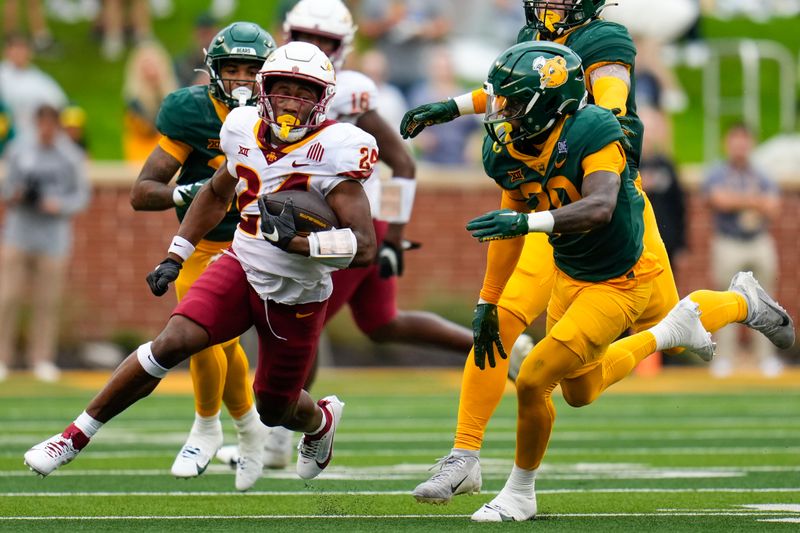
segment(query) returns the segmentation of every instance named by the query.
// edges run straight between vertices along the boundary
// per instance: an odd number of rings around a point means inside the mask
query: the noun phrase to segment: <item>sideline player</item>
[[[210,78],[209,86],[194,86],[180,89],[167,96],[162,105],[157,120],[157,126],[163,137],[147,159],[131,192],[131,204],[136,211],[158,211],[174,209],[180,221],[184,218],[191,202],[201,187],[224,162],[225,157],[220,146],[219,133],[225,119],[233,108],[256,104],[255,78],[275,44],[270,34],[256,24],[245,22],[236,22],[219,31],[206,50],[206,64]],[[219,410],[224,402],[234,422],[239,445],[244,451],[237,464],[235,485],[238,490],[248,490],[262,474],[261,443],[267,429],[258,421],[249,386],[248,361],[237,337],[225,343],[208,347],[193,355],[189,363],[195,397],[195,420],[189,435],[171,467],[172,475],[181,478],[192,478],[203,473],[224,439]],[[240,215],[233,205],[221,222],[198,242],[194,254],[185,261],[174,286],[179,302],[210,263],[230,245]],[[170,183],[178,171],[176,186]]]
[[[606,0],[561,0],[551,1],[523,0],[527,23],[518,36],[517,42],[552,41],[568,46],[582,58],[589,102],[615,112],[631,135],[626,135],[626,159],[637,188],[641,192],[638,173],[643,127],[636,113],[634,80],[632,75],[636,50],[625,27],[598,18]],[[440,462],[441,469],[413,491],[419,502],[448,502],[453,495],[474,492],[481,487],[479,454],[486,426],[501,398],[509,363],[502,358],[495,367],[482,370],[467,362],[462,383],[458,421],[454,446],[450,454]],[[794,327],[788,314],[766,293],[748,272],[735,275],[728,291],[695,291],[689,297],[700,305],[702,325],[712,333],[731,322],[741,322],[763,333],[779,348],[788,348],[794,343]],[[498,303],[500,327],[506,346],[546,309],[555,272],[551,247],[542,233],[527,235],[521,258]],[[646,248],[657,256],[664,270],[654,281],[650,304],[634,325],[634,331],[641,331],[655,325],[678,301],[678,293],[666,252],[649,200],[642,192],[644,203],[644,243]],[[486,111],[487,97],[482,89],[442,102],[422,105],[406,113],[400,127],[403,137],[413,137],[429,125],[448,121],[462,114]],[[627,350],[618,351],[612,344],[606,360],[616,360],[613,370],[618,380],[628,374],[649,352],[640,353],[639,358],[631,358]],[[542,171],[540,160],[520,155],[515,167],[508,170],[517,172]],[[593,398],[603,390],[597,388],[586,398],[571,400],[581,403]],[[566,153],[571,147],[563,145],[556,148]]]
[[[227,160],[198,193],[171,244],[168,255],[147,278],[151,291],[163,296],[202,237],[221,221],[235,195],[240,218],[231,248],[208,267],[177,306],[168,323],[154,341],[142,345],[121,364],[100,393],[65,431],[42,442],[25,452],[25,464],[43,476],[72,460],[106,422],[152,391],[171,368],[203,348],[235,338],[254,324],[259,336],[259,360],[253,387],[261,422],[268,426],[282,425],[304,433],[298,449],[297,472],[302,479],[313,479],[328,465],[333,453],[333,438],[345,405],[334,395],[315,403],[302,388],[313,363],[332,285],[329,273],[336,269],[363,266],[373,261],[377,248],[367,199],[360,181],[369,177],[374,167],[370,155],[378,151],[373,138],[353,125],[326,121],[326,113],[336,87],[333,65],[316,46],[305,43],[290,43],[271,52],[258,75],[258,107],[237,107],[227,116],[219,139]],[[295,232],[291,204],[286,204],[281,215],[270,215],[258,200],[264,193],[295,189],[313,191],[324,197],[339,219],[340,228],[302,236]]]

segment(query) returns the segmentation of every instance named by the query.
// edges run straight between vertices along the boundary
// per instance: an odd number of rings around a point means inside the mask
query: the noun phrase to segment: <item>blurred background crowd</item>
[[[64,308],[82,299],[69,291],[91,286],[86,247],[114,247],[93,233],[99,226],[97,204],[117,202],[160,137],[154,123],[163,97],[181,86],[208,83],[203,51],[217,31],[232,20],[251,20],[269,29],[278,42],[283,41],[281,22],[294,0],[252,1],[222,0],[2,0],[2,61],[0,65],[0,152],[3,156],[0,261],[0,381],[13,368],[31,367],[37,377],[48,382],[58,378],[58,365],[75,363],[76,346],[120,337],[147,337],[154,323],[137,321],[138,308],[106,317],[105,327],[91,327],[99,321],[71,316]],[[705,285],[723,289],[735,270],[751,270],[795,314],[800,306],[800,283],[792,269],[800,254],[789,218],[795,217],[800,187],[800,145],[797,128],[800,0],[616,0],[603,17],[626,25],[637,43],[636,95],[646,129],[642,181],[654,206],[682,291]],[[494,56],[512,43],[525,21],[521,0],[346,0],[358,23],[357,45],[346,66],[369,75],[379,87],[379,112],[394,126],[409,107],[459,94],[480,86]],[[409,145],[421,163],[421,193],[411,228],[426,236],[430,202],[440,188],[487,186],[480,167],[481,116],[427,129]],[[731,330],[719,339],[723,354],[710,368],[716,377],[730,376],[744,358],[765,376],[778,376],[797,354],[779,354]],[[418,297],[436,285],[409,274],[400,286]],[[156,251],[171,237],[168,232],[152,236]],[[117,219],[128,217],[122,200],[110,213]],[[457,298],[477,291],[478,278],[472,285],[455,292]],[[121,267],[118,271],[143,278],[145,271]],[[458,257],[418,256],[442,264]],[[85,315],[101,314],[86,298]],[[426,295],[422,301],[436,306],[437,296]],[[161,256],[150,252],[146,264]],[[471,299],[462,304],[469,316]]]

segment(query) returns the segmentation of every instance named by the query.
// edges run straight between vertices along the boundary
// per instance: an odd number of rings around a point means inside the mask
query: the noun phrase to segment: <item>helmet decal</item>
[[[540,88],[554,88],[564,85],[568,79],[567,64],[564,57],[558,56],[549,59],[539,55],[533,62],[533,69],[538,71],[540,76]]]

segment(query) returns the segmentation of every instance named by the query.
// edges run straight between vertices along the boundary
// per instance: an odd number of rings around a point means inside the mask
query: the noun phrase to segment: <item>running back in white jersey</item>
[[[327,122],[298,142],[280,149],[262,145],[258,139],[260,131],[266,131],[267,127],[254,107],[240,107],[232,110],[224,122],[220,135],[221,146],[227,157],[227,169],[238,181],[236,188],[236,205],[242,216],[234,237],[232,248],[247,274],[248,280],[261,297],[287,304],[296,304],[322,301],[328,298],[333,290],[329,273],[335,269],[307,257],[283,251],[264,240],[260,231],[260,215],[257,204],[257,197],[265,193],[295,189],[314,191],[324,197],[340,183],[348,179],[363,181],[371,176],[378,154],[375,138],[351,124]]]
[[[336,92],[330,106],[327,116],[334,120],[355,124],[359,117],[368,111],[377,110],[376,106],[378,99],[378,89],[374,82],[364,74],[353,70],[344,70],[336,72]],[[376,219],[380,217],[381,183],[379,177],[376,173],[364,183],[364,188],[369,200],[373,215]]]

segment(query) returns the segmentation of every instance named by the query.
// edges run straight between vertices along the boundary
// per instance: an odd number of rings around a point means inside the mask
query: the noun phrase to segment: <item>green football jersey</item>
[[[636,49],[630,34],[624,26],[600,19],[596,19],[569,32],[565,38],[556,41],[569,47],[581,57],[584,70],[588,70],[594,65],[609,63],[620,63],[628,66],[631,74],[631,84],[626,104],[626,116],[630,119],[626,126],[633,133],[628,138],[631,147],[626,150],[627,160],[633,174],[637,174],[641,157],[644,127],[637,113],[635,97],[635,80],[634,76]],[[517,43],[539,40],[539,32],[535,29],[525,25],[520,31],[517,38]],[[593,97],[590,95],[589,103],[594,103]]]
[[[223,165],[226,157],[220,147],[220,130],[229,110],[224,104],[213,99],[206,86],[193,86],[180,89],[168,95],[163,102],[157,118],[156,124],[159,131],[168,138],[187,146],[191,149],[179,171],[177,183],[181,185],[204,180],[211,177],[219,166]],[[240,217],[233,202],[223,221],[206,235],[205,239],[213,241],[231,241]],[[176,207],[177,218],[182,221],[189,206]]]
[[[612,113],[598,106],[588,105],[557,125],[537,157],[520,153],[511,145],[502,146],[486,135],[483,146],[483,162],[486,173],[504,189],[514,191],[511,196],[523,198],[533,210],[541,211],[554,209],[580,200],[584,176],[582,162],[584,158],[623,138],[624,134]],[[549,239],[554,251],[554,259],[557,267],[573,278],[593,282],[602,281],[626,274],[635,264],[643,252],[643,198],[635,187],[627,165],[621,176],[621,184],[617,198],[617,204],[610,223],[585,233],[563,234],[552,234]]]

